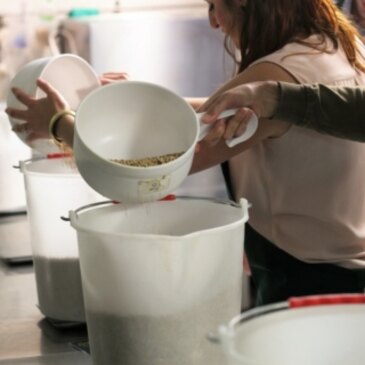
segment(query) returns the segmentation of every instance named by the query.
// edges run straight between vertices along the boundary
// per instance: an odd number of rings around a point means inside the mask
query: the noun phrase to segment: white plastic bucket
[[[328,365],[363,365],[365,361],[365,348],[364,344],[365,332],[365,295],[359,294],[352,295],[331,295],[294,298],[287,302],[270,305],[250,310],[235,318],[226,326],[221,326],[216,340],[220,342],[227,359],[225,364],[234,365]]]
[[[31,149],[22,143],[12,131],[10,125],[8,118],[5,112],[4,113],[5,104],[0,102],[0,185],[0,212],[3,213],[17,211],[24,211],[26,204],[24,185],[22,177],[19,173],[13,166],[17,164],[19,160],[27,159],[31,157]]]
[[[244,225],[248,218],[247,201],[242,199],[240,204],[229,204],[203,199],[179,198],[172,201],[160,201],[136,205],[110,204],[84,207],[70,213],[71,224],[77,231],[90,347],[94,365],[116,364],[131,365],[171,364],[202,365],[221,365],[223,356],[206,338],[207,333],[215,329],[221,321],[241,312],[242,268]]]
[[[60,218],[79,205],[98,201],[103,198],[88,186],[74,167],[70,158],[43,158],[38,160],[21,161],[20,168],[24,175],[25,188],[31,235],[31,245],[34,264],[39,305],[39,309],[45,316],[55,320],[85,322],[85,316],[81,281],[77,238],[73,229]]]

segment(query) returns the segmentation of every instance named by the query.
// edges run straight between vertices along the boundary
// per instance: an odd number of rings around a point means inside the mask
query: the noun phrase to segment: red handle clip
[[[158,201],[172,201],[176,200],[176,196],[174,194],[170,194],[168,195]],[[120,204],[121,202],[114,200],[111,202],[114,204]]]
[[[166,196],[163,198],[159,200],[161,201],[172,201],[176,200],[176,196],[174,194],[170,194]]]
[[[57,153],[50,153],[46,155],[47,159],[54,159],[58,158],[71,157],[72,155],[72,153],[66,152],[62,152]]]
[[[365,294],[334,294],[332,295],[319,295],[289,298],[288,302],[290,308],[297,308],[302,307],[323,305],[342,304],[365,304]]]

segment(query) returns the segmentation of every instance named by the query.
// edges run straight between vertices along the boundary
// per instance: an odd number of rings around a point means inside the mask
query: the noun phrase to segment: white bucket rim
[[[238,351],[234,344],[234,339],[238,331],[240,326],[247,322],[249,322],[267,315],[273,314],[277,312],[288,310],[295,311],[308,309],[311,307],[325,307],[330,308],[336,306],[340,306],[348,308],[358,308],[363,305],[365,311],[365,294],[355,293],[340,293],[338,294],[332,294],[316,295],[290,298],[285,302],[280,302],[251,309],[234,317],[225,325],[219,326],[217,334],[209,334],[208,338],[211,342],[221,344],[226,355],[233,360],[246,365],[266,365],[261,362],[258,362],[253,359],[246,356]]]
[[[84,206],[72,211],[69,211],[69,216],[66,220],[70,221],[71,226],[79,233],[83,232],[88,234],[93,233],[100,235],[107,235],[110,237],[120,237],[133,239],[150,238],[148,239],[158,238],[159,241],[164,240],[171,242],[175,241],[176,242],[184,240],[201,234],[202,232],[211,234],[228,230],[246,223],[249,217],[248,213],[249,203],[245,198],[240,199],[240,203],[228,200],[221,200],[210,198],[202,197],[180,196],[176,196],[176,199],[185,199],[209,201],[221,204],[231,205],[233,207],[242,210],[243,214],[241,218],[236,221],[217,227],[204,229],[194,232],[186,234],[180,236],[163,234],[141,233],[116,233],[100,230],[96,231],[91,228],[87,228],[80,226],[77,222],[78,218],[77,214],[82,210],[92,210],[103,205],[111,205],[116,203],[110,200],[95,203]],[[152,203],[158,203],[157,201]]]
[[[62,176],[62,178],[68,178],[73,179],[80,178],[80,174],[76,166],[72,167],[72,171],[70,165],[70,171],[59,173],[55,173],[43,171],[31,171],[28,167],[35,164],[50,163],[54,163],[61,160],[68,160],[72,161],[74,157],[70,155],[66,155],[62,156],[60,155],[56,157],[52,157],[42,156],[37,158],[33,158],[19,161],[19,165],[14,167],[19,168],[20,172],[24,174],[24,176],[38,176],[47,177]]]

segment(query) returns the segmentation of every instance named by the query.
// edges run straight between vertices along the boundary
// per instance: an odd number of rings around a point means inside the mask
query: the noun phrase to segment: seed
[[[165,164],[174,160],[181,156],[184,152],[180,152],[178,153],[174,153],[153,157],[149,157],[138,159],[112,159],[112,161],[120,164],[123,165],[138,167],[148,167],[160,165]]]

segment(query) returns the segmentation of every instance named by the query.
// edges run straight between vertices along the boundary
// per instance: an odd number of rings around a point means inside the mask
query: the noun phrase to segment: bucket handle
[[[220,343],[224,341],[227,337],[232,336],[235,327],[241,323],[245,322],[260,316],[270,313],[283,310],[288,308],[289,306],[287,301],[283,302],[280,302],[254,308],[244,312],[232,318],[227,325],[221,325],[218,329],[218,333],[211,332],[207,334],[207,338],[210,342],[215,343]]]
[[[119,202],[117,202],[110,200],[105,200],[107,201],[102,201],[88,204],[78,208],[76,210],[72,211],[69,212],[69,216],[70,215],[72,214],[76,216],[80,211],[99,206],[103,205],[112,204],[119,204]],[[69,217],[61,216],[61,220],[69,222],[71,220],[70,216]]]
[[[211,333],[207,334],[207,339],[211,342],[216,344],[223,343],[233,336],[234,328],[239,324],[261,316],[267,314],[288,309],[302,308],[307,307],[323,305],[359,304],[365,304],[365,294],[359,293],[354,293],[350,294],[333,294],[315,295],[299,297],[292,297],[285,301],[251,309],[235,317],[226,325],[219,326],[218,333]]]
[[[176,198],[182,199],[197,200],[203,200],[212,201],[220,204],[224,204],[232,206],[236,208],[242,208],[242,202],[238,203],[228,199],[227,200],[223,200],[212,198],[206,197],[184,196],[175,196],[174,194],[170,194],[165,197],[159,200],[162,201],[171,201],[176,200]],[[73,211],[69,211],[69,217],[61,216],[60,218],[64,221],[68,222],[71,220],[70,216],[71,214],[75,216],[81,211],[103,205],[112,204],[120,204],[120,202],[112,200],[107,200],[105,201],[91,203],[87,205],[80,207]],[[248,202],[248,207],[252,206]]]
[[[121,202],[113,200],[105,200],[107,201],[94,202],[78,208],[70,213],[70,214],[74,214],[76,216],[80,211],[85,210],[99,206],[103,205],[112,204],[120,204]],[[176,196],[174,194],[170,194],[165,197],[159,200],[164,201],[169,201],[176,200]],[[69,222],[71,220],[70,217],[60,216],[61,220]]]
[[[28,159],[24,160],[19,162],[18,165],[13,165],[13,168],[23,170],[23,168],[22,168],[26,163],[38,161],[44,159],[55,159],[60,158],[71,157],[73,156],[72,153],[68,152],[59,152],[55,153],[50,153],[45,156],[41,156]]]

